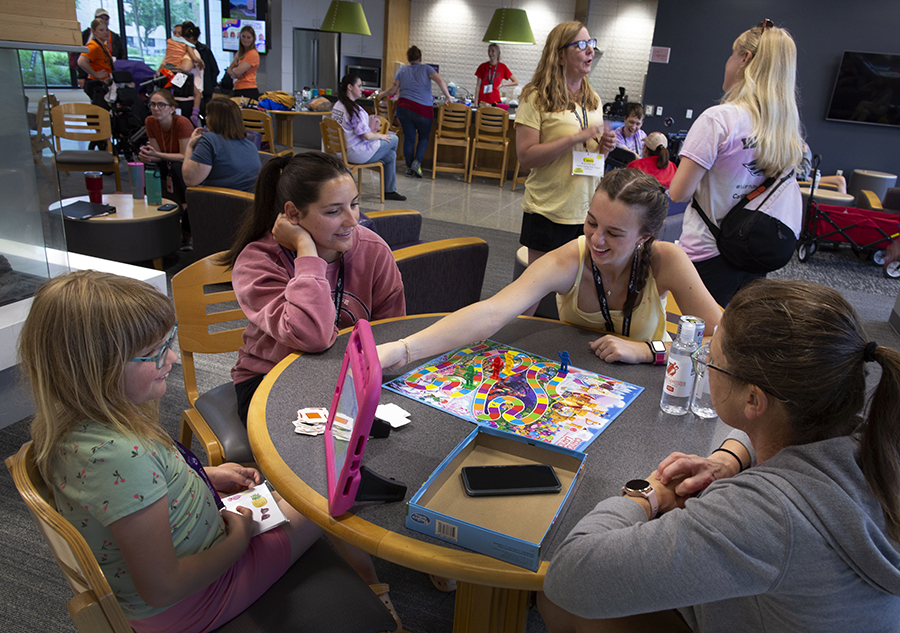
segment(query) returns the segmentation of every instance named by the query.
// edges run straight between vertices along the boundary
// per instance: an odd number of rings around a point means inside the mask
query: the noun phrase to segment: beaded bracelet
[[[731,455],[739,464],[740,468],[739,473],[746,469],[742,461],[738,455],[734,452],[728,449],[723,447],[719,447],[713,451],[713,453],[718,452],[724,452]]]
[[[411,351],[409,346],[406,340],[402,338],[398,340],[404,345],[404,346],[406,350],[406,364],[412,363],[411,362]]]

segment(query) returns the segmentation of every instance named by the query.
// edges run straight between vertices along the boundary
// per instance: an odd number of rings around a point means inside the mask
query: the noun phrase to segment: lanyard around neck
[[[339,269],[334,292],[335,316],[334,324],[337,328],[341,312],[341,307],[343,303],[345,270],[344,267],[343,254],[341,254],[339,262]],[[296,252],[290,250],[282,246],[282,251],[288,256],[286,262],[290,269],[291,275],[294,276],[295,272],[294,261],[296,258]]]
[[[585,102],[583,98],[581,104],[582,117],[579,116],[574,104],[572,106],[572,111],[576,118],[579,124],[581,130],[583,130],[587,128],[589,124],[588,115],[586,109]]]
[[[175,440],[175,445],[187,465],[193,469],[208,487],[213,497],[216,507],[220,510],[225,507],[221,499],[219,494],[214,487],[199,459],[187,448],[179,442]]]
[[[613,323],[608,305],[607,294],[604,288],[600,273],[591,258],[592,273],[598,298],[605,323],[607,332],[615,333],[615,327]],[[633,258],[627,296],[629,298],[634,291],[636,280],[639,255],[636,252]],[[630,325],[633,309],[633,305],[623,314],[622,331],[622,335],[629,336],[630,330]]]

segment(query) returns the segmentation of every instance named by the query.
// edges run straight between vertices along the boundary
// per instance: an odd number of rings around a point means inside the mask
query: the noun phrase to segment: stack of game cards
[[[297,419],[293,422],[296,433],[313,436],[324,434],[329,412],[327,408],[310,407],[298,410]],[[349,441],[353,428],[353,420],[340,413],[336,413],[332,431],[336,440]]]

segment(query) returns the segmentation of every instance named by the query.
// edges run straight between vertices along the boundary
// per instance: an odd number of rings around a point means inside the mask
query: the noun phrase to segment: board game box
[[[475,423],[581,452],[643,391],[641,387],[571,366],[489,340],[483,340],[453,351],[431,360],[412,371],[383,385],[386,389]]]

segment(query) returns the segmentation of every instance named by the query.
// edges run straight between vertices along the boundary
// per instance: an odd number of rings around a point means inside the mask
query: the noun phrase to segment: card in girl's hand
[[[253,525],[253,536],[260,534],[289,521],[278,506],[271,492],[266,483],[261,483],[252,488],[236,494],[227,496],[222,498],[226,510],[235,511],[239,505],[252,511]]]

